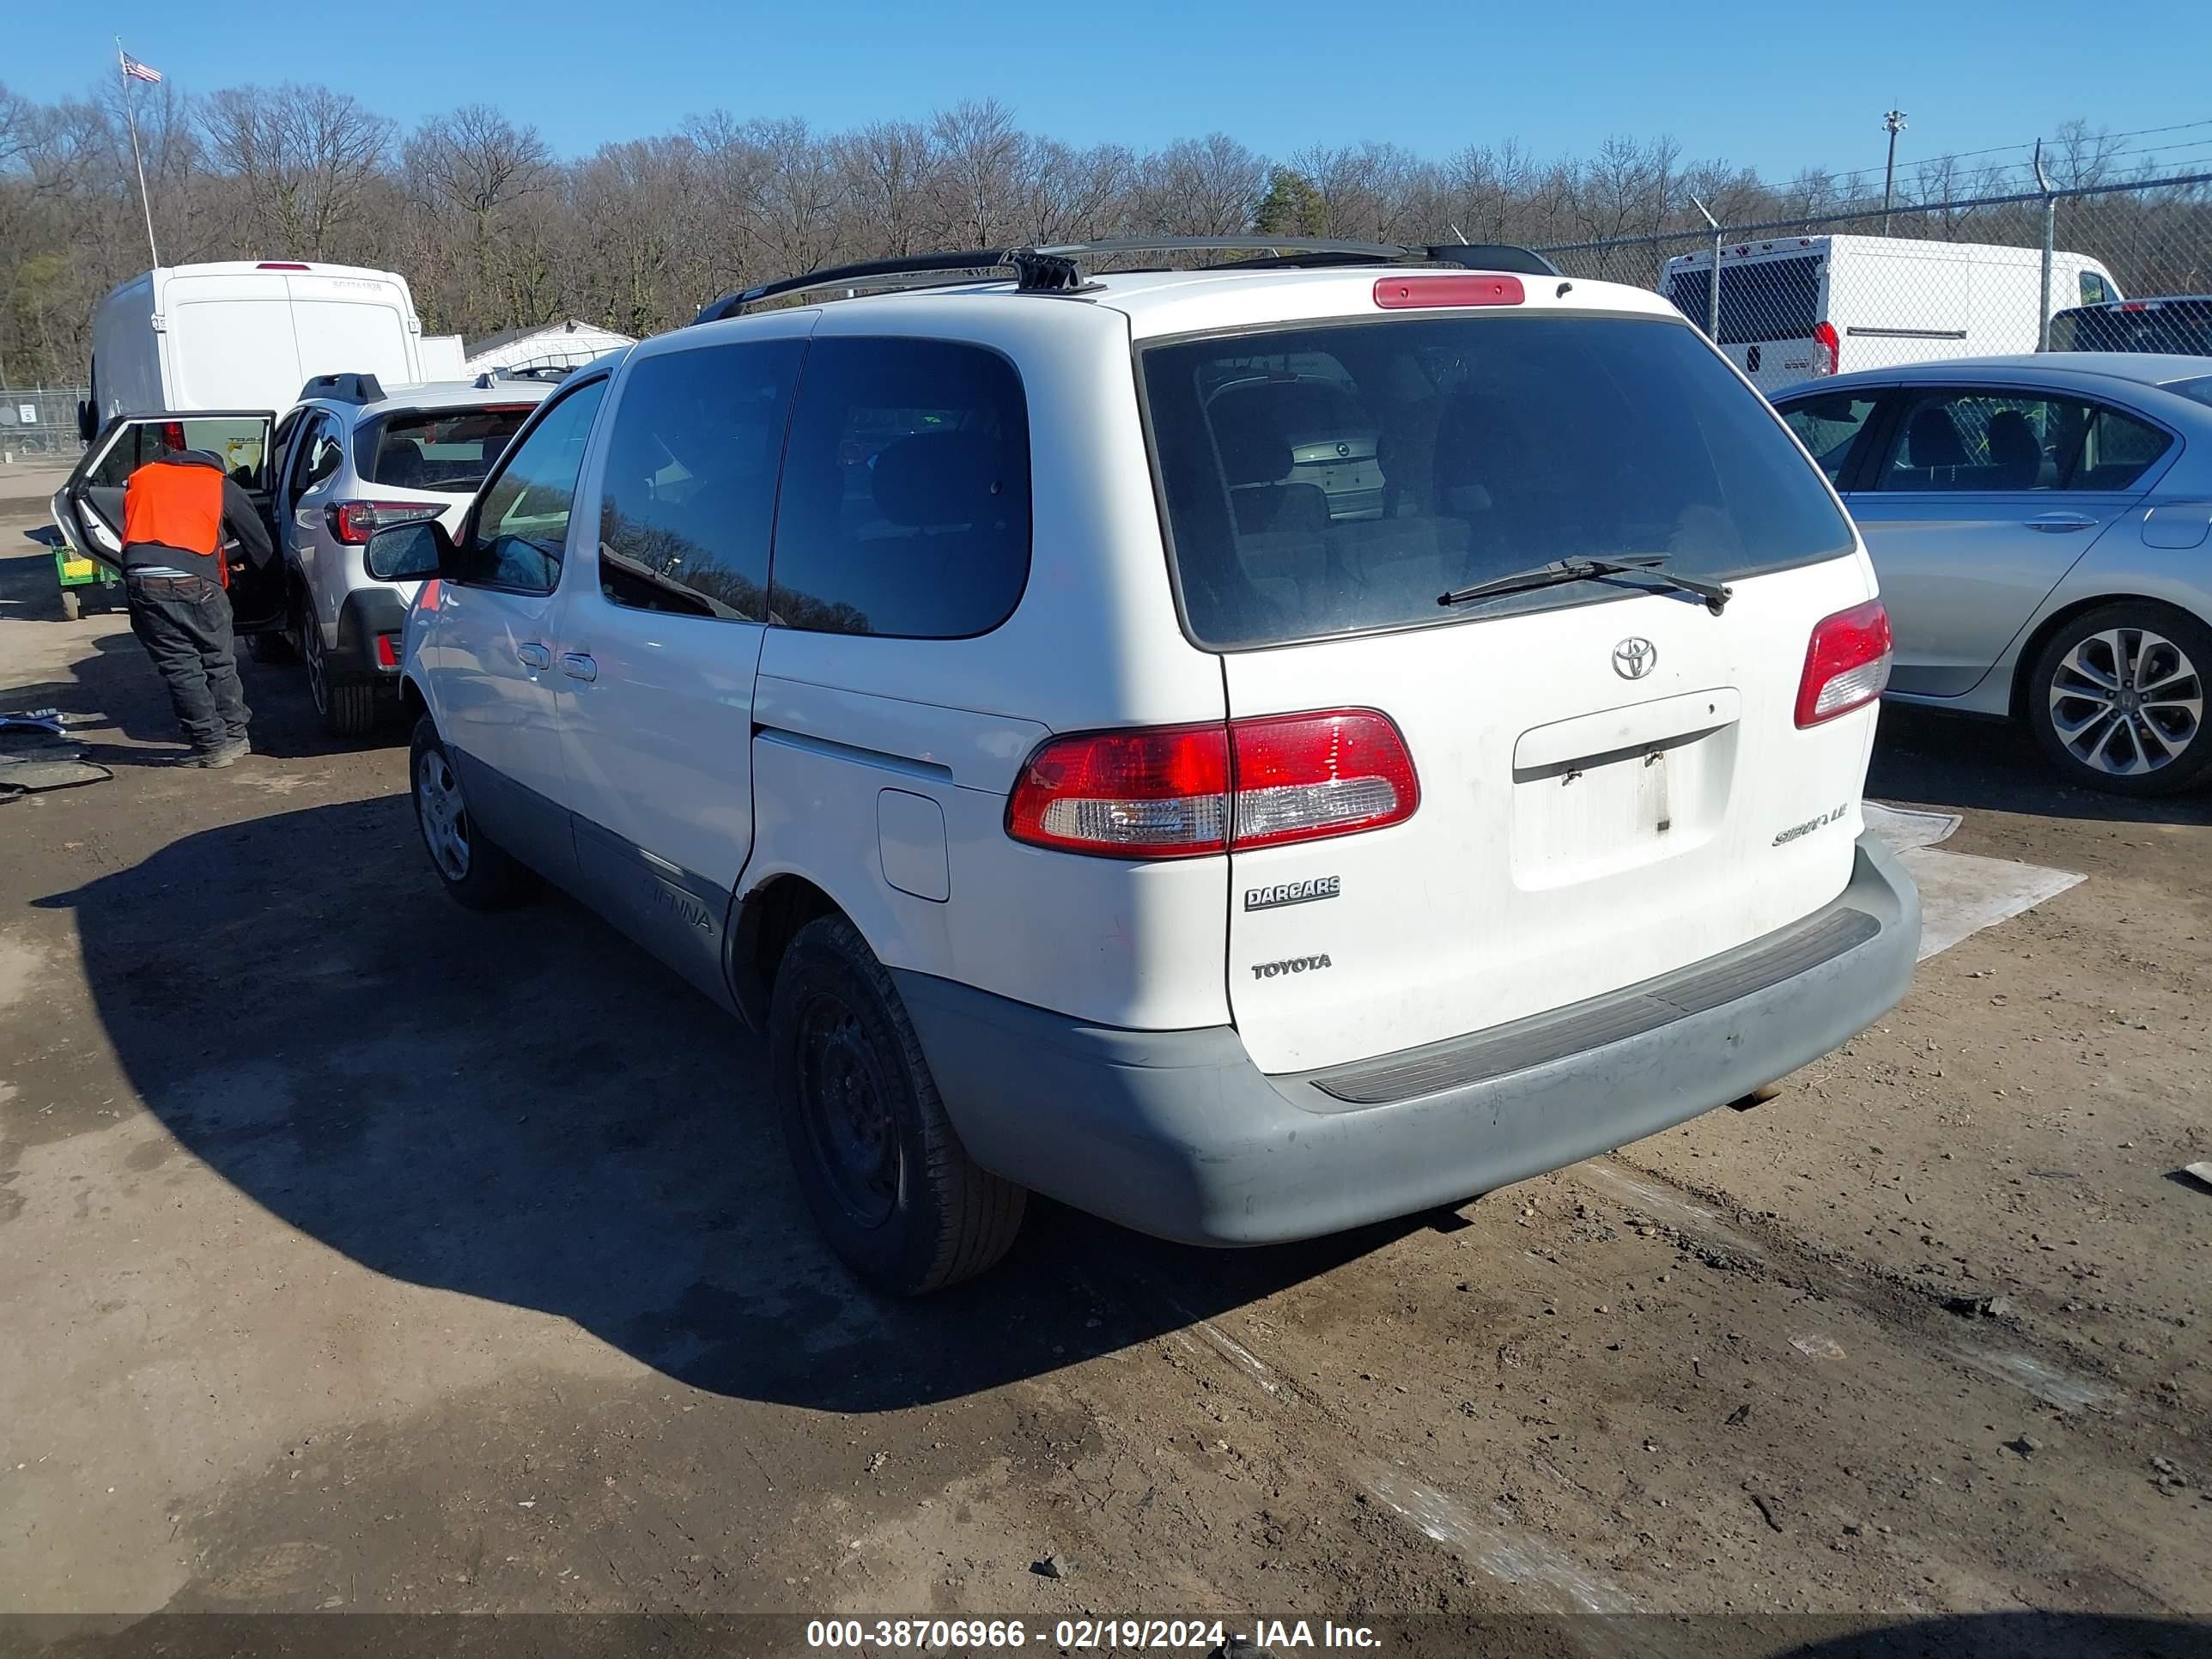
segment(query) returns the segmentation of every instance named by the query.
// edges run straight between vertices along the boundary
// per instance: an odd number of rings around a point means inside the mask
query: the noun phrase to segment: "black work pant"
[[[231,606],[226,592],[216,581],[198,576],[166,577],[130,574],[125,581],[132,626],[167,686],[177,719],[189,741],[203,753],[246,741],[249,714],[235,660]]]

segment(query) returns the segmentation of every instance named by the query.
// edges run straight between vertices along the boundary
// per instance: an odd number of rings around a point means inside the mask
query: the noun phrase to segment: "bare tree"
[[[319,259],[331,255],[339,231],[348,225],[362,190],[386,166],[394,127],[389,120],[368,110],[350,96],[320,86],[287,85],[273,88],[239,88],[214,94],[203,106],[202,123],[214,167],[237,180],[246,192],[253,252]]]
[[[934,234],[930,199],[939,166],[938,153],[929,130],[917,123],[887,121],[872,124],[832,142],[848,205],[870,251],[889,258],[920,252]]]
[[[469,105],[422,123],[405,143],[403,158],[407,183],[441,228],[453,228],[438,240],[443,264],[458,280],[458,291],[440,295],[447,319],[465,327],[495,327],[516,318],[517,307],[527,260],[498,234],[516,204],[554,187],[560,176],[550,149],[533,127],[518,125],[489,106]]]
[[[321,87],[240,88],[193,100],[173,81],[131,90],[163,257],[179,261],[262,253],[355,260],[406,272],[429,328],[476,335],[571,313],[641,334],[685,320],[702,302],[743,283],[848,260],[949,247],[1150,235],[1322,234],[1419,244],[1454,238],[1545,246],[1612,239],[1618,246],[1574,259],[1576,273],[1651,283],[1658,258],[1706,240],[1692,196],[1733,226],[1877,210],[1879,174],[1804,172],[1779,187],[1723,159],[1686,163],[1671,139],[1610,138],[1589,156],[1540,160],[1512,141],[1468,145],[1441,161],[1378,143],[1315,147],[1286,161],[1267,158],[1218,131],[1146,153],[1110,143],[1081,147],[1027,131],[996,100],[827,134],[799,122],[706,113],[668,132],[562,161],[535,131],[495,108],[472,105],[427,121],[396,145],[392,125],[353,100]],[[147,260],[121,90],[111,73],[82,96],[41,102],[0,88],[0,369],[64,382],[82,374],[93,306]],[[2067,204],[2062,221],[2069,246],[2100,254],[2132,290],[2207,285],[2212,201],[2201,186]],[[1900,234],[2033,240],[2021,211],[1945,205],[2033,189],[2023,150],[1999,159],[1936,159],[1913,169]],[[2061,186],[2121,180],[2133,163],[2124,138],[2075,121],[2045,147],[2046,165]]]
[[[1134,165],[1132,229],[1152,234],[1182,236],[1228,236],[1240,234],[1249,227],[1269,182],[1265,160],[1229,136],[1217,131],[1201,139],[1180,141]]]
[[[932,128],[940,161],[937,178],[949,226],[969,247],[994,247],[1012,240],[1029,143],[1016,125],[1012,112],[994,100],[963,103],[936,117]]]

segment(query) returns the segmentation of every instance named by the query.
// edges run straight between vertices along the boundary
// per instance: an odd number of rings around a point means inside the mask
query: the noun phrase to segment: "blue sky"
[[[1598,0],[1557,4],[1401,3],[1010,0],[754,5],[641,0],[617,7],[546,0],[532,4],[282,5],[265,26],[239,21],[262,10],[139,3],[15,8],[0,28],[0,81],[36,98],[77,92],[112,67],[111,35],[190,90],[299,79],[331,83],[404,122],[467,101],[490,101],[536,125],[562,154],[672,129],[685,115],[720,106],[742,117],[799,115],[828,130],[992,95],[1013,106],[1025,127],[1081,144],[1114,139],[1143,147],[1218,128],[1273,155],[1320,143],[1390,139],[1431,155],[1515,137],[1540,157],[1588,151],[1606,134],[1674,136],[1690,160],[1722,155],[1778,178],[1808,164],[1843,171],[1882,161],[1881,112],[1896,104],[1911,116],[1899,158],[2026,143],[2073,115],[2123,131],[2212,118],[2212,15],[2199,1],[2152,0],[2091,22],[2078,5],[2024,0],[1971,5],[1865,0],[1846,6]],[[2152,160],[2212,166],[2212,125],[2139,141],[2175,146]]]

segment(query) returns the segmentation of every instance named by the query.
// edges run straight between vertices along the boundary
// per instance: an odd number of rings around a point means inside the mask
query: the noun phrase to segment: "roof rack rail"
[[[386,395],[377,376],[372,373],[347,373],[317,375],[307,380],[296,402],[317,398],[354,404],[365,404],[382,401]]]
[[[1097,286],[1085,269],[1087,261],[1138,253],[1247,252],[1266,256],[1218,268],[1249,269],[1361,264],[1427,263],[1550,276],[1561,274],[1545,257],[1524,247],[1499,244],[1409,246],[1371,241],[1296,237],[1240,236],[1235,237],[1130,238],[1039,246],[1015,246],[932,252],[828,267],[730,293],[700,308],[695,325],[726,319],[766,299],[829,289],[867,287],[873,292],[926,284],[900,283],[896,278],[1012,271],[1022,292],[1061,294],[1083,293]]]
[[[572,372],[573,365],[532,365],[520,368],[496,367],[480,372],[473,377],[471,383],[476,389],[493,389],[501,382],[556,383]]]

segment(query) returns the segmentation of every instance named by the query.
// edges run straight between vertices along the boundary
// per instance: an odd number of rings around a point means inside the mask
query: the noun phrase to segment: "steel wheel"
[[[809,999],[800,1016],[797,1058],[798,1081],[811,1150],[836,1201],[855,1224],[868,1230],[882,1226],[891,1216],[898,1200],[902,1162],[891,1112],[892,1093],[856,1012],[834,993],[818,992]]]
[[[2176,642],[2145,626],[2117,626],[2084,635],[2063,653],[2049,680],[2047,692],[2051,732],[2072,757],[2092,770],[2114,777],[2134,778],[2160,771],[2182,758],[2199,738],[2203,718],[2204,686],[2199,668]]]
[[[441,750],[425,749],[417,758],[416,785],[418,816],[426,846],[435,864],[450,881],[465,881],[471,868],[470,825],[465,798],[447,757]]]

